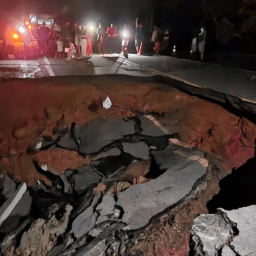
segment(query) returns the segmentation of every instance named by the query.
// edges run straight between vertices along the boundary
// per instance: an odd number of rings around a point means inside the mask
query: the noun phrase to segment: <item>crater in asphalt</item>
[[[256,158],[251,158],[243,165],[239,168],[235,170],[229,175],[224,178],[224,179],[220,181],[220,193],[213,197],[213,199],[207,204],[208,210],[209,208],[210,213],[215,213],[218,208],[222,208],[226,210],[232,210],[256,204],[256,174],[255,170],[256,166]]]

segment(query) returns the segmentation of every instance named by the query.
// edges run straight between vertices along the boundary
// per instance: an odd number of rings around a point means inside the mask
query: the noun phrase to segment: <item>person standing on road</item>
[[[201,27],[201,32],[198,36],[198,46],[200,55],[200,59],[201,61],[204,60],[204,54],[206,39],[206,31],[204,26]]]
[[[143,47],[143,41],[144,37],[143,26],[142,24],[139,24],[139,20],[137,17],[136,21],[136,25],[135,38],[135,44],[136,50],[138,55],[142,55]]]
[[[75,42],[76,52],[77,56],[80,56],[80,37],[81,31],[79,26],[77,22],[75,23],[74,24],[74,29],[75,39],[74,44]]]
[[[86,52],[86,56],[90,56],[92,53],[92,34],[89,28],[87,28],[86,33],[86,39],[87,43]]]
[[[64,49],[66,53],[68,52],[70,44],[71,38],[71,32],[70,23],[68,20],[65,24],[65,25],[62,31],[62,35],[64,42]]]
[[[38,31],[38,39],[40,54],[41,56],[45,56],[47,54],[48,46],[49,30],[48,26],[47,28],[44,21]]]
[[[116,37],[117,33],[117,28],[113,25],[115,24],[111,23],[111,26],[107,28],[106,35],[107,33],[108,37],[112,38]]]
[[[87,45],[86,35],[86,31],[84,27],[82,26],[81,28],[80,39],[81,55],[83,57],[87,56],[86,55]]]
[[[163,48],[164,54],[168,55],[169,53],[169,46],[170,36],[170,32],[167,27],[164,31],[163,36]]]
[[[156,26],[155,25],[155,29],[154,29],[151,41],[154,42],[155,46],[154,47],[155,54],[158,55],[160,54],[160,50],[162,39],[162,31]]]
[[[99,55],[100,53],[104,53],[103,49],[104,37],[104,29],[101,25],[101,23],[99,23],[99,26],[96,31],[97,37],[98,51]]]

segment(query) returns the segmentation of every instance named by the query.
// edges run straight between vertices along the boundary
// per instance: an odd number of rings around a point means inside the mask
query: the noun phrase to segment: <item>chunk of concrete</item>
[[[208,165],[207,161],[204,158],[204,153],[201,151],[194,148],[188,147],[183,147],[179,145],[173,143],[169,143],[171,144],[165,149],[160,151],[153,151],[152,154],[156,162],[161,170],[169,169],[170,168],[175,167],[175,169],[177,169],[182,168],[188,164],[192,161],[198,161],[202,164],[204,165],[203,161],[207,165]]]
[[[19,246],[15,251],[15,255],[23,255],[40,256],[45,255],[52,250],[57,243],[59,237],[65,234],[68,225],[69,219],[70,214],[73,208],[71,205],[66,205],[65,212],[61,218],[62,219],[57,219],[55,215],[48,220],[41,219],[37,219],[31,226],[29,230],[22,235]]]
[[[164,131],[158,126],[147,117],[145,116],[141,116],[143,117],[140,117],[141,126],[140,126],[142,130],[140,133],[142,135],[153,137],[155,137],[164,136],[168,134]]]
[[[97,184],[101,179],[101,178],[97,173],[96,171],[92,169],[89,165],[85,165],[74,172],[70,179],[70,183],[72,184],[73,188],[78,195],[81,195],[89,186],[93,184]]]
[[[16,189],[16,183],[12,180],[6,175],[3,175],[0,179],[0,185],[1,195],[2,195],[7,199],[13,194]]]
[[[111,247],[115,242],[120,243],[117,238],[116,240],[116,234],[124,227],[124,223],[116,223],[108,227],[103,231],[90,243],[80,248],[79,249],[75,254],[77,256],[102,256],[106,255],[106,253],[107,249]],[[107,254],[108,255],[118,255],[118,249],[116,250],[112,250],[111,254]]]
[[[199,256],[200,255],[215,256],[219,255],[219,252],[233,237],[234,232],[233,227],[229,220],[222,214],[201,214],[194,222],[191,231],[192,239],[194,246],[194,250],[193,255]]]
[[[224,246],[223,250],[222,248],[221,256],[236,256],[236,254],[230,247],[226,245],[227,246]]]
[[[95,197],[90,207],[86,209],[86,210],[76,217],[72,224],[72,228],[71,233],[73,233],[76,238],[79,238],[86,234],[92,230],[96,221],[98,214],[99,213],[94,212],[94,208],[97,203],[99,199],[98,197]]]
[[[100,214],[104,216],[106,215],[113,214],[115,208],[116,202],[114,198],[115,197],[113,197],[109,195],[105,195],[104,197],[103,195],[102,202],[97,206],[96,210],[98,210]]]
[[[138,158],[145,160],[148,160],[149,158],[149,149],[146,143],[145,142],[131,143],[126,142],[122,143],[122,144],[124,152],[131,154],[133,157]]]
[[[256,214],[255,216],[256,209],[256,205],[252,205],[252,206],[241,208],[236,210],[228,211],[221,209],[227,216],[232,222],[236,223],[239,234],[236,236],[234,238],[230,245],[237,254],[238,255],[244,256],[249,255],[256,255],[256,228],[255,230],[256,222]]]
[[[78,151],[78,146],[75,141],[73,137],[70,133],[68,133],[64,135],[60,137],[60,138],[57,145],[62,148],[75,151]]]
[[[9,195],[9,197],[0,208],[0,232],[7,233],[8,233],[17,227],[18,224],[21,217],[23,217],[27,216],[30,212],[31,202],[32,200],[27,189],[26,183],[22,183],[18,188],[16,191]]]
[[[128,166],[134,159],[131,155],[126,153],[122,153],[121,155],[117,156],[110,156],[96,162],[92,164],[94,167],[106,177],[111,177],[119,172],[119,170],[126,166]]]
[[[100,151],[101,149],[115,141],[123,138],[124,136],[134,134],[135,132],[135,121],[130,120],[118,119],[99,118],[92,121],[81,127],[76,126],[74,129],[74,134],[76,139],[79,144],[79,151],[82,153],[95,153]]]
[[[133,186],[124,191],[119,194],[117,204],[123,208],[124,212],[123,221],[128,224],[128,229],[137,229],[146,225],[152,217],[161,212],[168,207],[175,204],[187,195],[188,195],[196,181],[202,177],[206,173],[207,165],[203,165],[193,153],[198,151],[190,149],[189,155],[185,155],[186,150],[182,147],[178,147],[179,151],[173,152],[167,148],[168,154],[164,154],[164,156],[157,160],[159,165],[164,165],[167,161],[169,164],[164,167],[168,168],[166,172],[157,178],[146,183]],[[173,160],[172,164],[168,161],[170,156]]]
[[[92,158],[92,161],[96,161],[96,160],[108,157],[119,156],[121,154],[121,150],[118,148],[112,148],[110,149],[109,149],[105,151],[98,154]]]

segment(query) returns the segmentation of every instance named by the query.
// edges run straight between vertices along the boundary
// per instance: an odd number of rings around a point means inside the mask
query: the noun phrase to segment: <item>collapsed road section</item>
[[[241,249],[241,243],[246,240],[246,230],[243,224],[254,219],[249,217],[253,212],[252,204],[256,203],[256,197],[243,203],[243,198],[236,204],[227,204],[217,195],[224,193],[228,198],[227,188],[238,173],[243,180],[254,175],[256,125],[248,119],[230,112],[220,105],[178,90],[175,81],[170,80],[166,83],[153,78],[139,78],[113,75],[94,77],[59,77],[29,80],[6,80],[1,82],[0,106],[1,125],[0,129],[1,183],[0,234],[2,255],[62,256],[107,255],[220,255],[244,255],[248,252],[256,253],[251,240]],[[255,195],[254,186],[250,186],[251,196]],[[243,177],[244,165],[249,169]],[[248,236],[253,237],[251,230]]]

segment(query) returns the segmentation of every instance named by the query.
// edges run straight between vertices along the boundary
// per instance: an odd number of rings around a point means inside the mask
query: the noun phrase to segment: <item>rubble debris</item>
[[[55,147],[57,142],[57,138],[56,137],[50,138],[52,137],[40,137],[37,141],[37,142],[33,148],[28,151],[35,152],[42,150],[50,149]]]
[[[221,252],[221,256],[236,256],[237,255],[229,246],[225,245],[222,250]]]
[[[179,152],[173,152],[168,150],[167,147],[168,157],[172,154],[171,158],[174,160],[166,167],[168,167],[167,171],[159,177],[146,183],[133,186],[122,192],[118,196],[117,204],[123,208],[124,212],[123,221],[128,224],[128,228],[132,230],[140,228],[146,225],[153,216],[182,200],[191,190],[196,181],[206,174],[207,166],[201,165],[197,158],[190,158],[179,154]],[[160,165],[165,165],[164,161],[169,161],[169,157],[161,159],[162,161],[158,160]],[[191,154],[193,157],[193,151],[191,150]],[[180,147],[180,151],[182,152],[182,148]]]
[[[195,220],[191,231],[194,250],[194,255],[219,255],[228,256],[239,255],[243,256],[256,254],[255,233],[255,225],[256,219],[255,215],[256,205],[246,207],[235,210],[229,211],[222,209],[218,209],[218,213],[214,214],[201,215]]]
[[[116,202],[114,198],[115,197],[113,197],[109,195],[104,195],[106,196],[103,196],[101,203],[97,206],[96,210],[99,211],[100,215],[104,215],[102,216],[108,215],[113,213],[115,208]]]
[[[135,122],[130,119],[112,119],[112,120],[104,118],[98,118],[88,123],[81,127],[75,126],[74,131],[75,138],[79,145],[79,152],[87,154],[96,153],[102,150],[106,146],[112,143],[117,140],[121,139],[125,136],[135,134]]]
[[[59,221],[54,214],[49,220],[40,219],[36,220],[31,226],[29,230],[22,235],[19,247],[15,251],[16,255],[21,256],[27,255],[36,256],[46,256],[48,252],[50,252],[56,244],[59,236],[63,235],[66,231],[70,215],[73,207],[70,205],[66,205],[65,212]]]
[[[8,175],[2,175],[0,178],[0,189],[1,193],[0,198],[1,202],[3,202],[11,196],[16,189],[16,183],[12,180],[10,179]]]
[[[88,165],[84,165],[73,172],[73,173],[69,179],[70,184],[72,184],[74,190],[77,194],[78,195],[82,195],[85,190],[91,185],[93,184],[97,185],[100,182],[101,178],[98,173],[94,170]]]
[[[76,238],[79,238],[86,234],[93,229],[94,224],[95,224],[98,214],[97,212],[94,212],[94,208],[97,204],[99,200],[99,196],[95,196],[90,206],[83,212],[76,217],[72,224],[72,229],[71,233],[73,233]]]
[[[109,97],[107,97],[103,103],[103,107],[106,109],[110,109],[112,105],[112,103]]]
[[[67,149],[73,151],[78,151],[78,146],[75,141],[72,134],[69,132],[65,134],[66,135],[61,136],[59,140],[58,141],[57,146],[63,148],[63,149]]]
[[[140,133],[141,135],[151,137],[158,137],[165,136],[170,133],[164,131],[158,126],[153,122],[149,119],[151,118],[147,116],[143,116],[141,117],[140,118],[140,126],[142,130]]]
[[[84,194],[80,195],[76,201],[75,208],[71,216],[71,220],[73,220],[81,213],[87,208],[91,205],[94,195],[93,193],[96,186],[96,184],[91,184],[91,185],[87,187],[87,189],[82,193]],[[101,184],[100,182],[99,184]],[[96,193],[97,195],[97,192]]]
[[[66,176],[65,173],[64,174],[60,174],[59,176],[63,183],[64,187],[64,193],[68,194],[72,194],[73,190],[72,186],[71,185],[68,181]]]
[[[104,183],[108,186],[114,182],[125,181],[132,183],[140,177],[145,176],[149,173],[150,169],[150,162],[148,161],[143,161],[133,160],[129,165],[119,169],[118,170],[117,172],[109,176],[109,178],[105,178],[101,181]]]
[[[63,174],[66,170],[70,169],[74,170],[82,166],[90,163],[90,161],[88,158],[84,158],[74,151],[65,150],[63,149],[55,148],[50,150],[40,151],[40,152],[33,155],[33,160],[37,162],[39,166],[47,165],[47,170],[51,172],[56,175]]]
[[[198,256],[208,255],[211,256],[218,256],[223,247],[227,244],[232,240],[235,233],[234,227],[229,220],[224,214],[220,212],[221,213],[215,214],[204,214],[199,216],[194,222],[191,230],[193,249],[193,255]]]
[[[236,224],[237,229],[238,233],[233,239],[230,243],[230,246],[234,252],[238,255],[244,256],[249,255],[256,255],[256,245],[255,241],[256,237],[255,227],[256,219],[255,213],[256,209],[256,205],[251,205],[251,206],[229,211],[221,209],[221,211],[225,213],[230,221]]]
[[[119,195],[119,193],[125,190],[131,186],[131,183],[124,181],[120,181],[122,182],[113,182],[110,187],[106,193],[107,194],[112,196],[117,195]]]
[[[66,234],[64,238],[62,243],[57,246],[56,246],[46,255],[49,256],[56,256],[60,254],[62,252],[69,246],[74,243],[74,240],[70,234]]]
[[[139,158],[145,160],[149,160],[149,150],[147,144],[143,142],[133,143],[123,142],[125,143],[122,143],[123,150],[125,153],[129,153],[131,155],[136,158]]]
[[[5,255],[6,255],[11,252],[13,248],[14,251],[16,244],[16,239],[19,234],[31,223],[32,219],[32,217],[28,217],[28,218],[21,222],[16,229],[11,232],[6,236],[4,238],[0,246],[1,252]]]
[[[121,150],[120,149],[115,147],[116,148],[111,148],[103,152],[102,152],[91,158],[92,161],[97,161],[97,160],[112,156],[113,157],[115,156],[119,156],[121,154]]]
[[[84,78],[80,77],[75,87],[73,78],[54,78],[57,86],[49,86],[47,80],[29,81],[36,86],[28,88],[25,80],[22,84],[22,90],[16,91],[16,81],[4,83],[1,89],[12,93],[12,97],[0,109],[0,116],[10,113],[3,121],[0,130],[1,173],[11,173],[16,181],[26,181],[30,187],[29,191],[33,201],[29,215],[37,220],[24,234],[23,222],[8,226],[12,229],[22,227],[16,240],[6,236],[2,241],[11,241],[2,245],[3,249],[8,252],[8,256],[26,255],[27,252],[32,256],[45,254],[62,256],[97,255],[170,255],[183,256],[189,253],[190,230],[193,222],[201,213],[207,214],[206,204],[219,190],[218,183],[220,179],[255,155],[256,125],[244,118],[233,115],[220,106],[189,95],[159,83],[135,83],[133,78],[104,78],[104,86],[100,77]],[[62,222],[62,210],[67,204],[72,206],[74,210],[64,225]],[[10,188],[3,192],[1,200],[8,200],[17,189],[10,182]],[[217,253],[236,253],[230,245],[234,240],[219,248]],[[108,94],[112,105],[108,110],[101,105]],[[28,93],[33,96],[25,101],[19,94]],[[49,231],[52,218],[56,218],[53,227],[54,234]],[[120,81],[126,85],[120,87]],[[225,170],[219,168],[221,163]],[[176,143],[171,138],[177,138]],[[212,154],[218,157],[217,161]]]
[[[116,223],[111,225],[107,228],[96,238],[90,243],[86,245],[81,248],[76,252],[76,256],[101,256],[105,255],[105,252],[114,245],[115,245],[116,241],[116,236],[124,226],[124,224],[122,223]],[[119,245],[118,247],[114,247],[112,253],[109,255],[117,256],[119,249]],[[120,241],[119,244],[120,246]]]
[[[121,155],[117,156],[110,156],[96,162],[92,162],[94,163],[90,164],[94,167],[101,173],[106,177],[111,177],[114,175],[118,175],[119,171],[123,168],[129,165],[134,159],[131,155],[126,153],[122,153]]]
[[[31,201],[32,200],[27,189],[25,182],[18,187],[16,191],[11,193],[8,197],[8,198],[1,207],[0,210],[0,232],[4,233],[8,233],[17,227],[21,217],[25,217],[26,216],[30,213]]]
[[[139,140],[145,142],[148,146],[151,149],[158,150],[162,150],[168,146],[169,144],[169,140],[168,136],[155,137],[151,137],[145,136],[139,134],[138,137]]]

